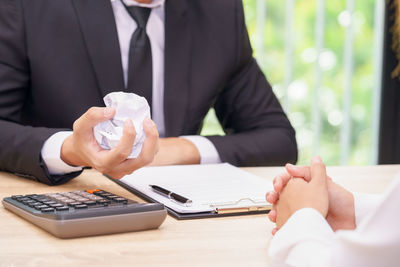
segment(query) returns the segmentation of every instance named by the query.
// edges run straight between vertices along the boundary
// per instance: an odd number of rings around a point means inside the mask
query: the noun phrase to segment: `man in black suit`
[[[0,0],[0,169],[49,184],[61,184],[80,174],[81,168],[76,166],[91,166],[116,178],[120,177],[150,163],[155,165],[227,162],[239,166],[279,165],[297,160],[297,150],[294,131],[254,58],[245,25],[241,0],[62,0]],[[126,160],[135,136],[135,130],[130,120],[125,123],[124,136],[117,148],[110,151],[102,150],[93,138],[93,128],[97,123],[111,118],[116,110],[104,107],[102,97],[113,91],[134,92],[145,96],[151,104],[153,121],[145,121],[144,126],[147,138],[141,154],[137,159]],[[198,136],[205,116],[212,106],[227,135],[202,137]],[[160,131],[160,139],[155,123]]]

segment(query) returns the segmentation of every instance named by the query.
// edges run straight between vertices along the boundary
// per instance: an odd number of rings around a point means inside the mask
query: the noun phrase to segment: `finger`
[[[88,131],[92,131],[93,127],[99,123],[110,119],[114,116],[115,112],[115,109],[113,108],[108,107],[104,108],[98,107],[91,107],[91,108],[75,121],[73,127],[75,132],[78,130],[83,132]]]
[[[305,166],[297,166],[290,164],[286,164],[285,168],[290,175],[294,177],[303,178],[308,182],[311,180],[311,176],[309,167]]]
[[[276,204],[279,199],[279,195],[278,193],[274,191],[271,191],[267,193],[266,199],[269,203],[274,204]]]
[[[277,214],[276,210],[274,209],[273,209],[268,213],[268,217],[270,221],[275,223],[276,222]]]
[[[325,185],[326,187],[327,181],[326,167],[322,161],[322,159],[318,156],[312,158],[310,166],[310,170],[311,176],[312,178],[310,183],[318,185]]]
[[[276,177],[275,178],[273,183],[275,192],[280,193],[286,185],[289,180],[291,179],[291,175],[290,174],[285,172],[281,174]]]
[[[144,142],[142,151],[138,158],[141,162],[142,160],[145,166],[146,165],[150,164],[153,160],[159,149],[159,134],[156,125],[151,119],[147,118],[146,118],[143,123],[143,128],[145,132],[146,136],[145,142]]]
[[[158,145],[159,137],[158,133],[157,128],[154,122],[149,119],[146,119],[143,124],[146,137],[145,141],[143,145],[142,150],[138,158],[134,159],[127,160],[125,161],[114,169],[114,173],[120,173],[129,174],[140,168],[145,166],[149,164],[153,161],[154,157],[158,150]]]
[[[107,155],[105,160],[109,166],[114,166],[119,164],[126,160],[129,156],[132,150],[136,136],[136,132],[135,128],[131,119],[127,119],[124,123],[123,134],[117,146],[111,150],[105,155]]]

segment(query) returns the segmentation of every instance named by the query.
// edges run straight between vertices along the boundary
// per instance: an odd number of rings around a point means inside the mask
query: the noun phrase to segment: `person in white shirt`
[[[274,236],[271,241],[269,251],[272,266],[312,266],[319,267],[332,266],[351,267],[360,266],[365,267],[372,266],[393,267],[400,266],[400,216],[398,211],[400,203],[400,177],[396,179],[384,196],[380,196],[361,194],[353,194],[335,183],[327,175],[325,166],[319,156],[312,159],[310,167],[299,167],[288,164],[286,168],[287,172],[277,176],[274,180],[274,191],[267,193],[266,200],[273,204],[273,208],[269,214],[269,219],[277,224],[273,232]]]

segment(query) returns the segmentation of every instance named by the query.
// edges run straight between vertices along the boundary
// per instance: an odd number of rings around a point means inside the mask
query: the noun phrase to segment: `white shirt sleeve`
[[[67,164],[61,159],[61,148],[63,143],[65,139],[73,133],[72,131],[61,131],[54,134],[49,138],[47,139],[42,148],[41,153],[42,158],[47,167],[50,174],[53,175],[61,175],[82,170],[82,167],[74,167]]]
[[[356,220],[356,226],[358,226],[365,217],[373,210],[377,207],[382,200],[382,195],[376,195],[360,193],[353,193],[354,199],[355,214]]]
[[[400,199],[400,175],[384,196],[380,197],[372,195],[355,194],[355,201],[356,213],[362,221],[355,230],[341,230],[334,233],[324,218],[315,210],[308,208],[302,209],[293,214],[283,227],[278,231],[271,241],[269,250],[272,266],[316,266],[320,267],[331,266],[351,267],[355,266],[372,267],[378,266],[393,267],[398,267],[400,260],[400,214],[398,210]]]
[[[269,256],[271,260],[271,266],[300,266],[316,266],[320,267],[329,266],[331,247],[334,241],[335,234],[323,216],[317,211],[311,208],[304,208],[294,213],[280,230],[275,235],[271,241],[269,251]]]
[[[179,137],[184,138],[190,141],[195,145],[198,150],[200,154],[201,159],[200,164],[215,164],[220,163],[222,162],[219,155],[217,150],[211,141],[205,137],[201,136],[181,136]]]
[[[399,253],[400,249],[400,213],[397,211],[400,203],[400,175],[392,184],[385,194],[379,198],[375,197],[378,203],[371,203],[372,197],[364,198],[367,202],[362,203],[364,209],[368,212],[354,231],[337,231],[337,241],[332,251],[332,266],[355,266],[372,267],[376,266],[395,267],[399,267],[400,257]]]

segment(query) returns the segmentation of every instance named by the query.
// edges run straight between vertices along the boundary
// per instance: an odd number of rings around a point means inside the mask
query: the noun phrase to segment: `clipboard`
[[[169,214],[179,220],[233,216],[259,214],[265,214],[269,212],[271,205],[265,201],[265,193],[273,188],[271,182],[249,173],[226,163],[222,164],[196,165],[156,167],[148,167],[138,170],[134,174],[126,176],[120,180],[108,178],[137,196],[149,202],[164,204]],[[159,194],[146,187],[146,184],[160,184],[166,188],[179,190],[177,191],[186,197],[194,197],[194,207],[183,206],[182,204],[178,205],[166,197]],[[216,190],[203,198],[201,195],[207,190],[210,185]],[[219,186],[227,189],[225,193],[221,193],[221,196],[216,196]],[[241,192],[242,187],[246,192]],[[185,178],[186,174],[190,179]],[[175,184],[179,182],[179,187]],[[195,188],[199,188],[199,193]],[[207,199],[207,203],[203,202]]]

